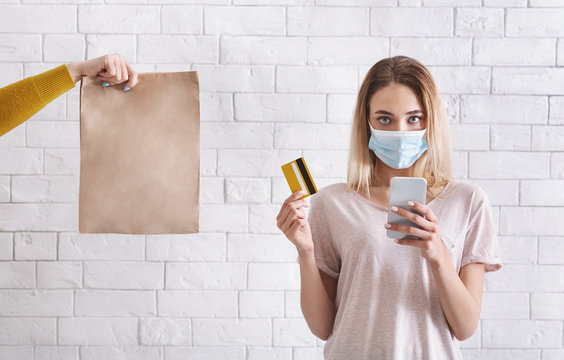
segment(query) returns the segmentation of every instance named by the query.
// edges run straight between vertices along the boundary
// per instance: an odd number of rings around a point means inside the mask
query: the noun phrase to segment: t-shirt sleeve
[[[314,247],[314,252],[315,258],[318,268],[326,274],[334,278],[338,278],[340,270],[340,256],[331,236],[329,224],[329,220],[326,215],[326,209],[318,194],[311,197],[309,214],[308,219],[310,226]]]
[[[471,263],[484,263],[486,272],[499,270],[502,265],[500,256],[498,240],[496,234],[496,230],[492,216],[492,211],[489,199],[486,193],[482,189],[477,189],[474,194],[472,201],[468,226],[466,234],[461,263],[461,267]]]

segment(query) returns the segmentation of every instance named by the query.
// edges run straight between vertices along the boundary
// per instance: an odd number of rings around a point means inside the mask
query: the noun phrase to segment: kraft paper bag
[[[81,162],[80,169],[79,212],[79,231],[83,233],[122,233],[133,234],[194,233],[199,231],[200,141],[199,92],[197,72],[188,72],[139,74],[139,84],[127,92],[122,91],[124,84],[104,88],[94,77],[84,77],[81,84],[80,111]]]

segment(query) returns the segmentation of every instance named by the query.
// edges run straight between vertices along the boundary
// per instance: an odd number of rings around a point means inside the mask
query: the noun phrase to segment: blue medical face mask
[[[425,136],[426,129],[418,131],[388,131],[376,130],[369,124],[371,132],[369,147],[379,159],[389,166],[396,169],[403,169],[411,167],[415,162],[427,149],[427,142]]]

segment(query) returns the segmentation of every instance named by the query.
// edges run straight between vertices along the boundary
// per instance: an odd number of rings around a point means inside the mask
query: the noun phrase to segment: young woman
[[[298,191],[286,199],[277,218],[278,226],[298,249],[301,275],[301,307],[308,326],[315,335],[326,341],[323,357],[330,359],[463,359],[457,341],[469,338],[477,328],[481,306],[484,272],[497,270],[502,266],[488,196],[474,185],[453,182],[450,166],[450,146],[448,121],[435,84],[428,70],[415,59],[400,56],[382,60],[370,68],[359,91],[353,122],[347,184],[339,183],[325,187],[312,197],[308,221],[303,208],[310,206]],[[421,228],[386,224],[390,179],[396,176],[425,177],[428,185],[426,204],[410,202],[417,215],[401,208],[392,210],[418,224]],[[416,236],[417,239],[392,240],[386,236],[389,229]]]
[[[106,87],[128,81],[122,89],[127,92],[138,83],[137,74],[125,59],[117,54],[103,56],[93,59],[61,65],[55,68],[37,75],[16,82],[0,89],[0,137],[28,119],[52,101],[67,91],[73,88],[76,82],[80,80],[82,76],[96,75],[102,86]]]

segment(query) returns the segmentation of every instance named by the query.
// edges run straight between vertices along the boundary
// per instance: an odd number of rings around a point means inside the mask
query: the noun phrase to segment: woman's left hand
[[[415,213],[399,207],[392,206],[392,212],[405,218],[420,226],[421,229],[412,226],[392,224],[386,224],[386,229],[412,235],[419,239],[398,239],[396,242],[401,245],[415,246],[421,249],[421,255],[431,263],[438,263],[448,257],[448,252],[443,243],[440,237],[439,228],[439,220],[430,208],[425,205],[418,202],[412,201],[407,204],[418,213]]]

